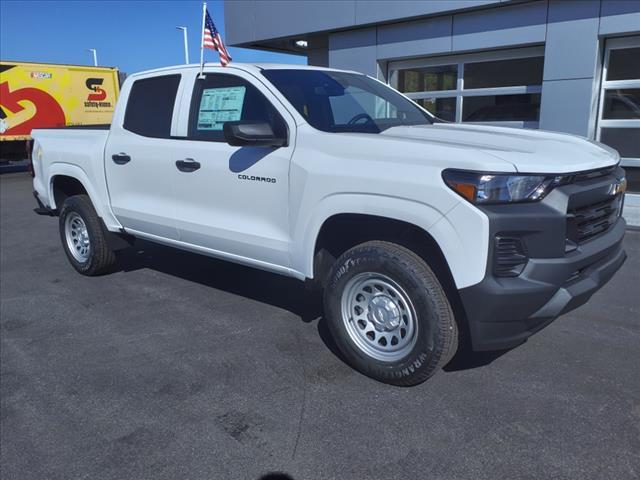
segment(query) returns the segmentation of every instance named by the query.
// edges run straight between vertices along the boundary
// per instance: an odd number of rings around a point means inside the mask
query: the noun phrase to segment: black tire
[[[332,267],[324,294],[324,309],[329,329],[336,344],[348,363],[362,373],[381,382],[401,386],[411,386],[424,382],[453,357],[458,347],[458,327],[448,298],[436,276],[423,259],[410,250],[396,244],[380,241],[370,241],[354,247],[342,254]],[[414,343],[402,358],[391,361],[376,359],[358,346],[351,336],[343,320],[342,297],[352,278],[367,273],[382,275],[394,281],[407,294],[415,312],[416,333]]]
[[[109,247],[98,216],[88,196],[86,195],[75,195],[66,198],[60,210],[59,221],[59,227],[62,244],[67,257],[74,268],[83,275],[92,276],[100,275],[109,272],[116,260],[115,254]],[[82,261],[77,259],[71,251],[66,238],[65,229],[65,225],[68,216],[74,213],[79,215],[86,226],[90,244],[90,249],[87,260]]]

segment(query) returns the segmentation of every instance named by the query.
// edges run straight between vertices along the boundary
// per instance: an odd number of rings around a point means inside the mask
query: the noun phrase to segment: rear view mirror
[[[275,147],[286,146],[287,139],[276,136],[270,124],[266,123],[245,123],[237,121],[233,122],[226,122],[223,127],[224,138],[229,145],[234,146],[271,146]]]

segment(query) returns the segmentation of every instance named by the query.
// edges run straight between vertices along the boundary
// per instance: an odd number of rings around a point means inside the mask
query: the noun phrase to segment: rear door
[[[243,263],[270,268],[289,266],[289,167],[293,149],[294,121],[290,114],[265,86],[249,73],[229,67],[224,69],[210,70],[202,80],[194,74],[186,82],[179,134],[186,139],[173,147],[173,161],[198,162],[199,169],[191,171],[176,171],[176,219],[181,241],[200,247],[220,256]],[[223,134],[224,122],[237,120],[255,123],[270,123],[275,132],[290,136],[288,146],[278,147],[234,147],[226,143]]]
[[[177,174],[170,150],[175,140],[170,140],[173,122],[179,99],[181,77],[180,73],[169,73],[137,79],[126,87],[121,98],[127,100],[126,107],[119,106],[111,128],[105,151],[105,170],[112,209],[121,224],[129,231],[150,236],[178,240],[178,234],[175,223],[176,210],[173,184]]]

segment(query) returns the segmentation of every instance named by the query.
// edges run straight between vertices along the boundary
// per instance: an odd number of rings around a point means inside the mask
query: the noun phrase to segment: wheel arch
[[[318,242],[321,232],[338,219],[350,214],[351,218],[385,219],[391,221],[397,221],[414,226],[426,232],[443,217],[443,213],[429,205],[403,198],[362,193],[338,193],[326,197],[310,208],[311,215],[303,204],[300,210],[292,244],[292,265],[295,270],[301,273],[302,277],[315,278],[314,266]]]
[[[299,278],[314,278],[318,238],[326,222],[336,215],[360,215],[380,217],[393,221],[403,222],[425,235],[431,245],[435,244],[446,260],[447,266],[455,281],[456,288],[460,289],[476,284],[484,278],[486,273],[489,244],[489,224],[487,215],[469,203],[458,200],[444,205],[440,210],[431,205],[398,197],[358,193],[341,193],[326,197],[314,205],[307,205],[303,202],[299,210],[292,240],[291,258],[292,272]]]
[[[443,284],[457,293],[453,276],[445,256],[436,239],[423,228],[413,223],[393,218],[370,214],[354,213],[339,213],[331,216],[323,222],[317,234],[313,252],[314,260],[312,278],[322,281],[327,272],[327,264],[324,259],[335,259],[349,249],[359,244],[373,240],[389,241],[405,247],[419,255],[434,271]]]
[[[72,176],[59,174],[51,177],[50,186],[52,204],[52,208],[59,210],[67,198],[74,195],[85,194],[89,195],[85,187],[81,181]]]
[[[91,201],[98,215],[104,222],[107,228],[111,231],[116,231],[120,230],[121,226],[111,211],[105,184],[103,193],[100,193],[94,184],[84,170],[78,166],[66,163],[56,162],[49,167],[49,179],[47,187],[48,189],[47,196],[49,200],[51,208],[59,211],[65,199],[72,194],[86,194]]]

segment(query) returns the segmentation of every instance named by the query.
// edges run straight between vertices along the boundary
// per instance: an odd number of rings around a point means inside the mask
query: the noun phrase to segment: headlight
[[[443,179],[450,188],[472,203],[477,204],[492,204],[541,201],[555,186],[563,185],[570,182],[571,177],[560,175],[509,174],[478,172],[459,170],[445,170],[442,174]]]

